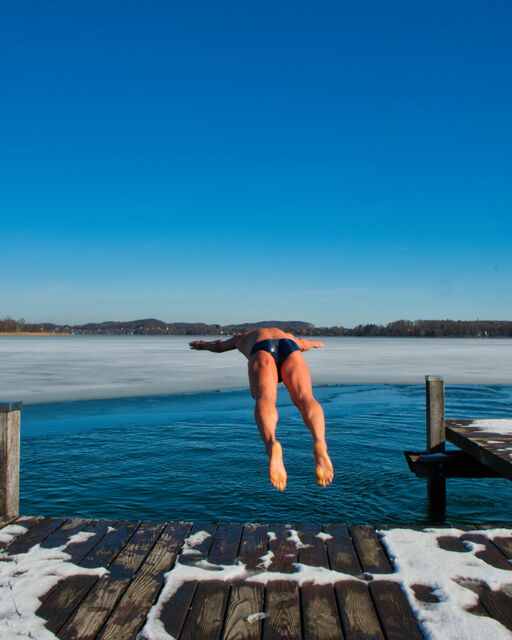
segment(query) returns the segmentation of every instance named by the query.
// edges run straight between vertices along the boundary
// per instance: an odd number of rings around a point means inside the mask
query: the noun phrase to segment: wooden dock
[[[501,433],[497,428],[500,422],[511,422],[507,420],[489,420],[484,427],[486,420],[453,419],[445,421],[446,429],[446,439],[457,446],[473,458],[493,471],[500,476],[512,480],[512,433]]]
[[[145,624],[148,613],[161,594],[165,574],[178,564],[193,566],[204,559],[213,565],[233,566],[240,562],[256,574],[265,571],[296,575],[298,562],[311,567],[322,567],[346,574],[346,578],[329,584],[298,583],[281,578],[264,584],[242,580],[215,580],[215,570],[211,570],[212,580],[186,580],[160,609],[159,620],[169,635],[180,640],[218,639],[229,640],[310,640],[416,640],[424,637],[399,583],[385,580],[384,574],[393,574],[394,569],[376,530],[368,525],[343,526],[339,525],[274,525],[92,520],[72,518],[21,517],[10,521],[28,530],[0,547],[3,562],[14,561],[37,545],[44,549],[65,548],[70,563],[85,568],[103,567],[109,570],[103,577],[76,574],[65,578],[40,597],[41,604],[36,612],[49,630],[62,640],[134,640]],[[493,592],[483,584],[470,586],[481,591],[476,614],[492,617],[512,631],[512,597],[503,592]],[[481,557],[492,566],[510,570],[512,583],[512,536],[492,542],[468,530],[467,537],[486,545]],[[453,552],[467,551],[462,540],[450,534],[438,544]],[[428,602],[437,602],[428,586],[417,585],[416,597]],[[192,553],[183,552],[184,542],[199,532],[207,532],[197,537]],[[266,557],[269,564],[262,570],[262,560]],[[89,535],[75,538],[81,531]],[[76,541],[68,544],[73,535]]]

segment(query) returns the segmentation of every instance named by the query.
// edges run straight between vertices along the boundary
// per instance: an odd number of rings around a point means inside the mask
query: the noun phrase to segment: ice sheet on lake
[[[221,354],[192,351],[187,347],[192,336],[100,336],[31,337],[0,336],[0,400],[21,400],[28,404],[71,400],[147,396],[248,387],[246,361],[242,355],[234,351]],[[305,354],[315,384],[364,384],[368,383],[423,384],[425,374],[444,375],[448,384],[512,384],[512,339],[337,338],[322,338],[326,348],[311,350]]]

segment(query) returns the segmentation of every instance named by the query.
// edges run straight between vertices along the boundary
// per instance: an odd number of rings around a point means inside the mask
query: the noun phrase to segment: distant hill
[[[314,325],[303,321],[262,321],[250,323],[224,325],[200,323],[187,323],[183,322],[167,323],[157,319],[149,318],[130,321],[107,321],[99,323],[88,323],[81,325],[67,325],[59,326],[48,323],[41,323],[42,330],[49,331],[65,330],[78,334],[101,334],[110,335],[114,334],[141,335],[197,335],[230,334],[234,332],[247,331],[255,328],[276,327],[295,333],[303,333],[313,329]]]
[[[399,320],[383,325],[372,324],[358,325],[352,328],[346,328],[342,326],[316,327],[312,323],[301,321],[284,321],[272,320],[238,324],[221,325],[217,324],[176,322],[170,324],[154,318],[126,321],[109,321],[98,323],[88,323],[80,325],[58,325],[51,323],[28,324],[23,320],[15,320],[8,317],[0,321],[0,333],[24,333],[28,332],[41,333],[68,333],[102,335],[228,335],[261,327],[277,327],[296,335],[309,336],[403,337],[512,337],[512,321],[477,320],[473,321],[433,320]]]

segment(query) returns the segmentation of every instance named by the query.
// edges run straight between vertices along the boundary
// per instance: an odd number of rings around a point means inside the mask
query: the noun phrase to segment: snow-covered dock
[[[512,531],[508,529],[469,530],[451,529],[378,529],[365,525],[280,525],[115,521],[21,516],[0,530],[0,637],[5,640],[27,638],[155,640],[182,639],[332,639],[413,640],[425,637],[443,640],[512,638]]]

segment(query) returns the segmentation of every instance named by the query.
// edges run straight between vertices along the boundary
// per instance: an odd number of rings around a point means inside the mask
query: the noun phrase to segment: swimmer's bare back
[[[276,328],[262,328],[243,333],[236,334],[227,340],[207,341],[200,340],[189,342],[190,348],[198,350],[208,350],[214,352],[222,352],[237,349],[248,359],[250,358],[251,350],[254,345],[258,342],[269,339],[290,339],[296,342],[301,351],[306,351],[312,348],[321,348],[325,346],[322,342],[314,340],[307,340],[295,337],[293,334],[285,332]]]

